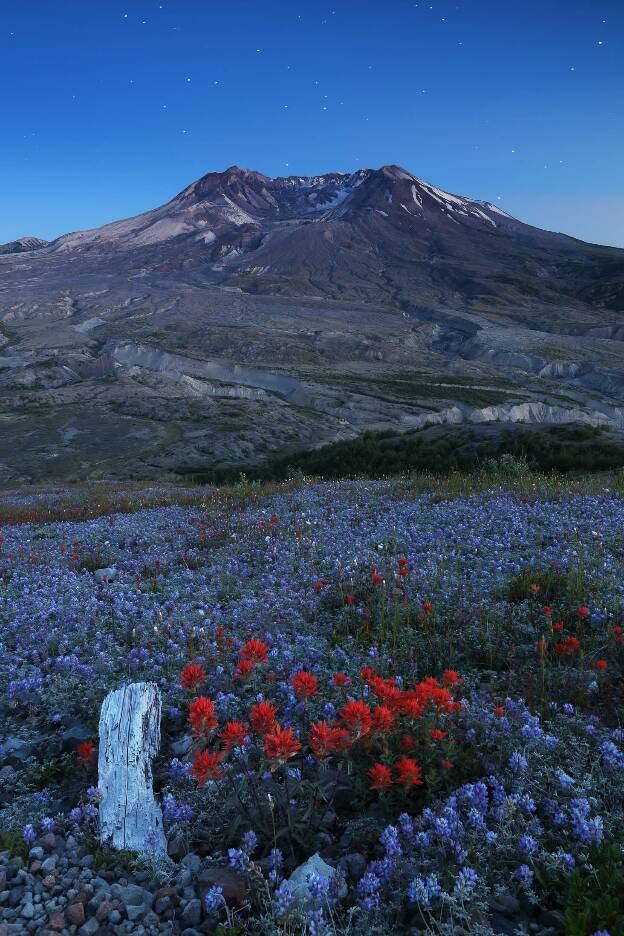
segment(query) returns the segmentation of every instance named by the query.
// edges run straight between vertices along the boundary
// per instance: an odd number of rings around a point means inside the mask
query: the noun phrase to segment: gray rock
[[[122,902],[126,907],[133,906],[146,906],[151,907],[154,899],[154,894],[137,885],[131,884],[124,886],[116,883],[111,886],[111,894]]]
[[[517,898],[511,894],[503,894],[492,898],[490,901],[490,906],[493,911],[503,914],[507,914],[511,916],[516,915],[520,909],[520,904]]]
[[[137,922],[145,916],[148,911],[148,907],[143,904],[138,905],[128,905],[126,908],[126,912],[129,920],[133,922]]]
[[[201,920],[201,903],[198,898],[194,898],[187,903],[182,912],[180,917],[181,925],[188,927],[197,926]]]
[[[93,738],[93,731],[81,725],[75,725],[68,728],[62,733],[61,740],[61,745],[63,752],[67,752],[76,750],[80,744]],[[76,840],[72,837],[68,837],[67,842],[68,848],[77,845]]]
[[[29,858],[32,859],[41,861],[44,857],[44,850],[41,846],[36,846],[31,848],[29,852]]]
[[[202,865],[201,858],[197,855],[193,853],[189,853],[183,857],[181,861],[181,865],[186,868],[192,872],[197,873],[200,869]]]
[[[32,919],[34,916],[34,908],[33,903],[29,901],[29,902],[25,903],[23,907],[21,912],[21,916],[25,919]]]
[[[48,874],[52,872],[56,869],[57,861],[57,856],[53,854],[43,861],[41,866],[41,870],[44,875]]]
[[[115,567],[103,567],[95,570],[94,575],[96,582],[103,584],[114,581],[117,576],[117,571]]]
[[[184,757],[190,751],[192,744],[192,739],[190,735],[186,735],[178,741],[171,744],[171,751],[177,758]]]
[[[99,924],[95,917],[91,917],[79,928],[78,933],[82,936],[93,936],[98,932],[99,928]]]
[[[2,759],[11,765],[19,766],[35,752],[36,744],[32,741],[28,741],[15,737],[10,737],[2,744]]]
[[[310,899],[310,895],[308,887],[308,880],[311,874],[315,873],[321,880],[330,882],[337,873],[335,869],[324,861],[317,852],[313,855],[304,863],[294,870],[289,879],[295,897],[299,903],[304,904],[308,903]],[[340,887],[338,895],[341,898],[347,895],[347,888],[343,881]]]
[[[109,922],[114,925],[118,924],[121,920],[121,914],[119,910],[113,909],[110,913],[108,917]]]
[[[353,880],[359,880],[363,875],[365,871],[367,863],[364,855],[358,852],[354,852],[344,856],[340,861],[346,875]]]

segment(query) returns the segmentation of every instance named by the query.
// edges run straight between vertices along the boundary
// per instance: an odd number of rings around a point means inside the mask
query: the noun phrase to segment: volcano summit
[[[450,194],[394,165],[348,173],[274,179],[236,166],[201,177],[160,208],[92,230],[66,234],[50,243],[27,237],[0,248],[0,478],[6,480],[79,477],[147,476],[214,465],[258,463],[270,456],[355,437],[365,429],[415,430],[433,423],[590,423],[620,433],[624,425],[624,250],[594,245],[525,225],[492,203]]]

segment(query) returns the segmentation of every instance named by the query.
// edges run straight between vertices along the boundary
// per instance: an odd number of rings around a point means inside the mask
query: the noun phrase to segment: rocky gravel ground
[[[138,936],[162,933],[191,935],[214,932],[216,922],[203,908],[203,893],[216,884],[222,887],[224,896],[230,905],[236,906],[245,900],[246,886],[244,879],[233,870],[204,867],[199,856],[189,853],[174,870],[168,884],[160,885],[147,870],[130,872],[121,865],[108,869],[96,868],[96,856],[87,853],[71,835],[65,838],[51,833],[40,839],[41,843],[30,849],[27,860],[6,851],[0,853],[0,936],[21,936],[38,934],[78,934],[82,936],[134,934]]]

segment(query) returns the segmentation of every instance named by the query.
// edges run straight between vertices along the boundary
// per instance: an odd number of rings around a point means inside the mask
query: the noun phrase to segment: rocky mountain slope
[[[27,236],[18,239],[5,244],[0,244],[0,255],[5,254],[9,254],[22,253],[36,250],[47,245],[49,242],[43,239],[35,237]]]
[[[0,479],[148,475],[209,464],[243,463],[356,435],[365,428],[408,430],[433,423],[484,422],[583,422],[624,429],[624,251],[590,244],[523,224],[493,204],[449,194],[395,166],[346,174],[272,179],[237,167],[202,177],[160,208],[92,230],[67,234],[48,244],[26,239],[0,249]]]

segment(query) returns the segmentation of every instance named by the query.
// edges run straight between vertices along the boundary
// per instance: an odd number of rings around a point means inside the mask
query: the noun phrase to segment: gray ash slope
[[[238,167],[206,175],[155,210],[93,230],[67,234],[48,244],[23,239],[20,250],[0,250],[0,479],[160,474],[177,468],[264,460],[267,456],[353,437],[366,428],[404,430],[436,422],[584,422],[624,429],[624,251],[585,243],[521,223],[493,204],[449,194],[393,165],[376,170],[274,179]]]

